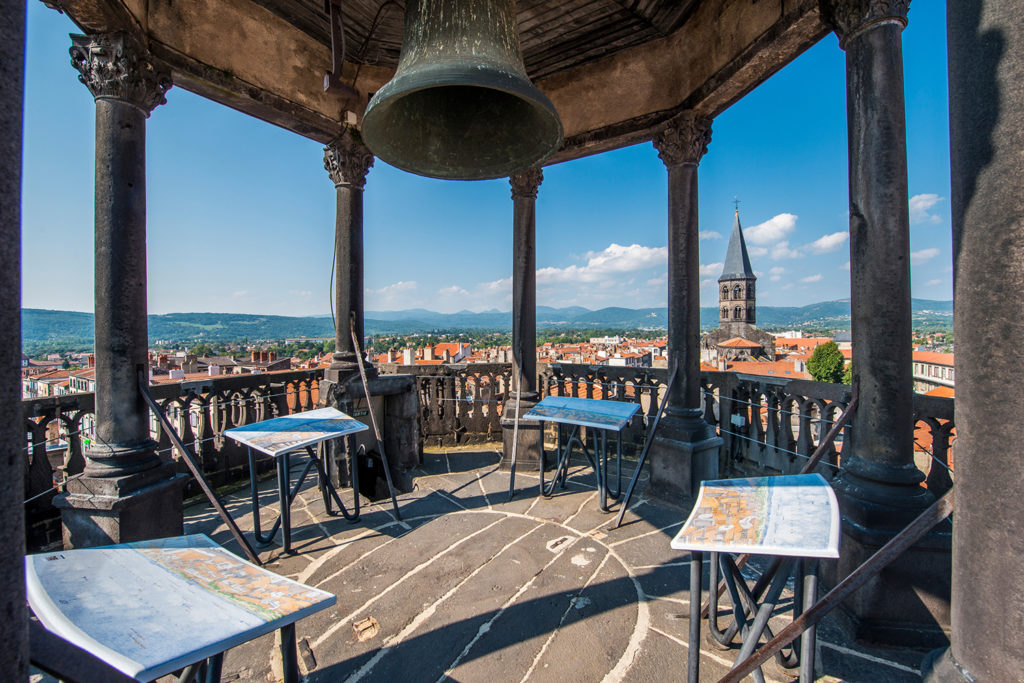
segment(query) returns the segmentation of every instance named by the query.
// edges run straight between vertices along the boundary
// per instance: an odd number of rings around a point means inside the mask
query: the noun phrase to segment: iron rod
[[[168,433],[169,438],[182,455],[183,459],[202,490],[243,550],[250,561],[258,566],[262,566],[260,559],[248,542],[214,491],[206,480],[201,471],[161,408],[156,402],[147,388],[148,380],[144,371],[140,370],[138,374],[139,389],[144,399]]]

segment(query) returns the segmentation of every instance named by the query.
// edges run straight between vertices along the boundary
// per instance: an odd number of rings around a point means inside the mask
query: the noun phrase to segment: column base
[[[652,496],[673,504],[692,507],[702,481],[719,478],[719,454],[723,441],[702,417],[700,409],[688,411],[667,412],[661,419],[650,448],[651,476],[649,491]]]
[[[848,598],[836,612],[838,625],[850,638],[880,645],[917,648],[933,648],[948,645],[950,632],[951,560],[952,529],[947,519],[885,568],[874,578]],[[822,583],[831,588],[851,573],[894,536],[896,532],[887,533],[864,529],[843,516],[840,559],[822,561]]]
[[[922,663],[921,676],[923,683],[973,683],[977,680],[958,663],[952,655],[951,648],[947,647],[930,652]]]
[[[532,420],[519,419],[518,444],[516,456],[516,469],[523,471],[539,471],[540,458],[543,436],[542,422]],[[513,396],[503,405],[501,422],[503,443],[503,449],[499,469],[510,470],[513,449],[516,403]],[[519,414],[524,415],[538,403],[537,396],[524,394],[519,405]]]
[[[54,497],[54,505],[61,509],[64,547],[69,549],[121,543],[183,535],[183,489],[188,479],[187,475],[176,473],[174,463],[164,463],[158,467],[134,474],[104,478],[82,477],[67,484],[67,492]]]

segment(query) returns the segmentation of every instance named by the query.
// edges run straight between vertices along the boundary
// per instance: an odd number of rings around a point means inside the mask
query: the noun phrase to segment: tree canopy
[[[815,381],[834,383],[842,383],[845,367],[845,360],[836,343],[831,341],[816,347],[807,363],[807,370]]]

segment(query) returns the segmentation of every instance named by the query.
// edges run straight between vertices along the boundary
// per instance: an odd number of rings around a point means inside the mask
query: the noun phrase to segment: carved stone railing
[[[151,386],[152,393],[178,431],[183,441],[197,457],[206,476],[214,487],[248,479],[247,452],[222,434],[226,429],[265,419],[313,408],[316,403],[321,370],[276,373],[216,376],[196,382],[184,382]],[[28,462],[25,485],[25,499],[40,496],[26,505],[28,545],[30,549],[40,549],[58,544],[61,536],[59,511],[52,506],[52,487],[81,472],[85,464],[83,453],[94,436],[94,395],[89,393],[23,400]],[[170,461],[178,461],[168,436],[156,420],[151,419],[151,429],[161,457]],[[190,477],[185,496],[199,495],[199,489]],[[260,459],[261,467],[270,468],[270,461]],[[178,462],[182,471],[186,471],[185,464]]]
[[[421,431],[425,446],[452,446],[501,440],[501,405],[511,380],[511,364],[455,364],[410,366],[394,364],[377,364],[379,374],[408,374],[416,377],[421,415]]]

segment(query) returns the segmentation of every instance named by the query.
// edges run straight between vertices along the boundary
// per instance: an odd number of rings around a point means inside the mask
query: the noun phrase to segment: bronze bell
[[[514,0],[407,0],[402,49],[396,75],[371,98],[362,121],[362,137],[367,146],[383,161],[409,172],[435,178],[471,180],[503,177],[543,162],[561,146],[563,132],[559,117],[549,98],[532,84],[526,75],[516,28]]]

